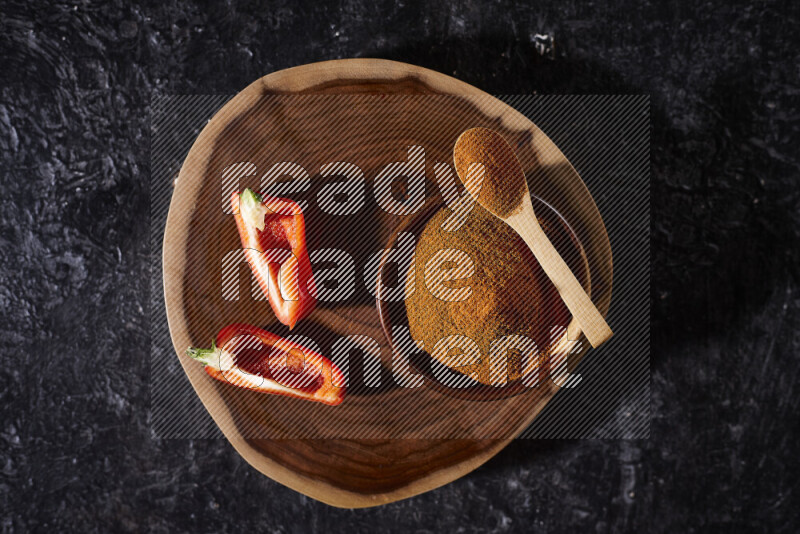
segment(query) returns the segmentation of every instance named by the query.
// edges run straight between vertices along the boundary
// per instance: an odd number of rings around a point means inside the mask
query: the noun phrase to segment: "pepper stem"
[[[215,363],[218,363],[218,356],[217,358],[218,351],[214,340],[212,340],[212,345],[210,349],[196,348],[191,347],[187,348],[186,353],[188,356],[206,365],[214,366]]]
[[[265,228],[265,218],[269,211],[263,204],[260,196],[248,188],[243,191],[239,197],[239,208],[240,214],[245,223],[263,232]]]

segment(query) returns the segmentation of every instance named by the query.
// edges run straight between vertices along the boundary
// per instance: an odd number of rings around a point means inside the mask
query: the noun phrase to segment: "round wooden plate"
[[[221,192],[229,165],[246,160],[259,170],[251,173],[242,167],[240,186],[252,184],[273,163],[289,159],[306,167],[316,188],[319,164],[338,161],[358,162],[369,182],[386,163],[405,160],[404,147],[417,142],[434,148],[426,156],[430,161],[451,162],[452,144],[468,118],[471,126],[488,126],[500,131],[515,144],[532,191],[567,221],[583,248],[592,299],[605,315],[611,300],[612,260],[609,241],[599,211],[579,176],[560,151],[537,127],[514,109],[471,86],[434,71],[386,60],[350,59],[307,65],[270,74],[250,85],[224,106],[201,132],[186,159],[175,186],[165,230],[163,268],[167,315],[174,348],[192,385],[217,425],[243,458],[265,475],[312,498],[340,507],[368,507],[406,498],[451,482],[487,461],[530,424],[558,389],[548,380],[534,391],[481,403],[446,395],[430,387],[393,387],[385,372],[379,388],[351,387],[343,405],[332,407],[241,390],[212,380],[184,353],[188,346],[206,346],[220,328],[232,322],[247,322],[285,334],[266,303],[244,294],[232,300],[220,288],[227,259],[240,246],[232,218],[221,209]],[[406,222],[379,209],[369,202],[356,218],[330,217],[310,203],[306,216],[310,250],[342,246],[346,240],[359,270],[369,255],[384,248]],[[357,293],[344,304],[322,304],[292,332],[307,336],[359,335],[372,337],[380,346],[384,372],[393,358],[373,299],[368,292]],[[238,273],[244,289],[250,286],[246,273]],[[574,320],[569,329],[572,339],[580,332]],[[365,374],[351,363],[351,378]],[[375,98],[365,105],[364,95]]]

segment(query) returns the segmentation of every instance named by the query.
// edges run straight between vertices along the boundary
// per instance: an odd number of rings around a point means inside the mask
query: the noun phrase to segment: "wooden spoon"
[[[567,307],[580,325],[583,332],[593,347],[598,347],[614,334],[581,285],[545,234],[535,215],[523,169],[512,148],[498,132],[484,128],[473,128],[462,133],[454,145],[454,161],[457,174],[471,195],[480,205],[505,222],[522,237],[540,264],[545,273],[553,283]]]

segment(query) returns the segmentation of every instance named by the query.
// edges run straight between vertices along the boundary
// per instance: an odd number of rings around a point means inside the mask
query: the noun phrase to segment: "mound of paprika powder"
[[[534,342],[541,356],[546,359],[550,343],[550,328],[569,324],[570,315],[554,287],[521,237],[504,222],[476,204],[461,228],[456,231],[442,229],[442,223],[453,213],[447,208],[442,208],[428,221],[418,240],[413,267],[415,278],[413,293],[406,299],[406,310],[411,337],[424,343],[425,350],[451,369],[487,385],[494,385],[489,358],[492,342],[506,336],[525,336]],[[431,258],[441,250],[455,249],[466,253],[475,267],[472,276],[444,282],[451,289],[471,287],[471,295],[464,300],[450,301],[438,297],[429,290],[430,281],[425,281],[425,268]],[[457,354],[443,355],[434,353],[435,344],[450,336],[466,336],[476,343],[480,351],[480,358]],[[506,383],[520,379],[529,362],[523,361],[523,355],[517,351],[508,351]],[[410,275],[407,279],[407,293],[412,290],[409,285],[414,278]],[[546,233],[550,230],[545,221],[539,220]]]

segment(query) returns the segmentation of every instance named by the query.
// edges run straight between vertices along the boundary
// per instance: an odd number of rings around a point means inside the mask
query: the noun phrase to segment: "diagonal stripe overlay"
[[[509,95],[490,97],[331,94],[327,95],[268,95],[233,110],[235,118],[209,147],[203,168],[183,168],[183,175],[203,180],[199,195],[188,212],[172,214],[170,219],[191,228],[190,239],[180,245],[187,264],[183,282],[183,313],[193,346],[208,347],[218,331],[229,323],[245,321],[291,339],[331,358],[345,373],[348,394],[338,407],[246,391],[208,378],[195,384],[202,396],[229,412],[237,431],[246,438],[435,439],[502,439],[515,437],[567,439],[647,438],[650,426],[650,286],[649,97],[636,95]],[[431,275],[446,267],[452,279],[481,275],[463,251],[444,249],[422,279],[413,277],[414,245],[427,218],[439,209],[449,210],[446,231],[457,231],[475,207],[452,169],[452,147],[459,133],[476,125],[497,129],[515,146],[536,202],[537,215],[566,228],[550,237],[578,277],[588,261],[594,303],[611,301],[607,319],[616,335],[598,350],[574,345],[552,355],[552,367],[573,375],[559,387],[550,377],[551,349],[543,346],[541,360],[532,359],[534,342],[520,341],[527,358],[525,386],[503,384],[505,365],[490,359],[466,339],[453,339],[461,349],[491,366],[492,387],[478,384],[471,375],[454,372],[429,356],[434,350],[409,336],[402,300],[409,290],[426,290]],[[177,177],[199,134],[231,96],[156,96],[151,103],[151,301],[151,429],[160,438],[216,438],[223,437],[189,381],[174,348],[167,323],[162,271],[176,252],[163,250],[164,230]],[[232,192],[246,188],[295,200],[303,209],[319,301],[316,310],[291,331],[277,322],[245,263],[229,204]],[[471,292],[460,285],[443,286],[433,292],[441,299],[468,302]],[[376,295],[385,299],[390,336],[385,335],[375,304]],[[594,202],[603,222],[592,218]]]

